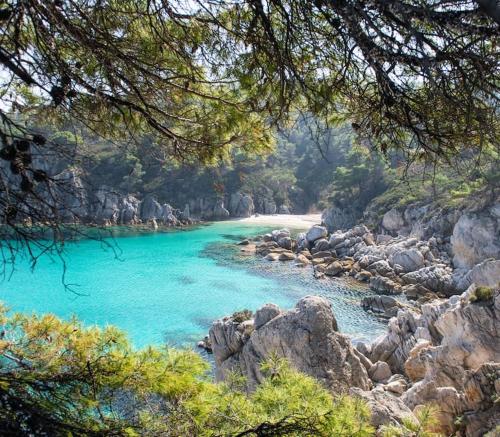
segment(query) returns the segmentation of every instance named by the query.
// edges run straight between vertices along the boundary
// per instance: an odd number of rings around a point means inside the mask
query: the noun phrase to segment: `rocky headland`
[[[285,312],[273,304],[267,304],[253,314],[226,317],[213,323],[207,342],[214,353],[217,379],[222,380],[235,370],[246,377],[248,391],[261,381],[260,363],[272,354],[285,357],[298,369],[318,379],[334,393],[349,393],[365,400],[371,407],[373,425],[379,429],[384,425],[404,423],[405,419],[417,420],[417,413],[426,405],[433,404],[437,409],[438,430],[445,435],[471,436],[496,435],[500,420],[500,204],[496,201],[438,216],[420,211],[391,209],[384,214],[377,226],[357,225],[349,229],[336,229],[331,211],[325,211],[322,222],[295,236],[285,228],[241,242],[241,250],[263,257],[270,262],[289,262],[300,268],[311,268],[311,280],[329,280],[333,277],[348,276],[367,283],[373,292],[358,303],[365,309],[388,319],[388,331],[370,344],[360,343],[353,345],[350,338],[340,332],[329,302],[321,297],[309,296],[300,300],[294,309]]]

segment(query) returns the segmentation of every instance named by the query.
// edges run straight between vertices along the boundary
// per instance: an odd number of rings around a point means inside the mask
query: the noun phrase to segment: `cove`
[[[347,284],[341,280],[314,280],[309,269],[305,270],[295,267],[290,263],[270,262],[254,257],[242,257],[234,243],[243,237],[265,232],[270,227],[256,226],[235,221],[213,223],[190,230],[115,237],[114,242],[120,250],[119,259],[98,241],[83,240],[66,244],[64,257],[67,265],[65,280],[74,292],[65,288],[62,282],[63,266],[60,260],[42,257],[32,273],[27,259],[17,259],[14,273],[0,283],[0,299],[13,311],[52,313],[65,319],[75,315],[87,325],[96,324],[102,326],[112,324],[126,331],[136,348],[149,344],[192,345],[206,334],[213,320],[245,308],[254,310],[270,301],[284,308],[292,308],[300,297],[310,294],[323,295],[330,299],[341,330],[357,339],[371,339],[385,330],[385,324],[362,310],[358,304],[361,296],[369,292]]]

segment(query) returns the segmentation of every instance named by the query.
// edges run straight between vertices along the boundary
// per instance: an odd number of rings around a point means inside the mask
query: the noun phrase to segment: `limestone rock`
[[[325,268],[324,273],[328,276],[335,276],[343,272],[343,267],[341,263],[337,261],[335,261],[331,263]]]
[[[278,213],[281,214],[291,214],[289,207],[286,205],[280,205],[279,210],[278,208]]]
[[[272,303],[268,303],[256,311],[254,321],[254,329],[258,329],[265,324],[274,318],[278,316],[281,312],[278,306]]]
[[[297,264],[306,265],[310,264],[310,262],[308,258],[302,254],[299,254],[296,258],[296,262]]]
[[[318,225],[315,225],[310,228],[306,234],[306,238],[309,243],[312,243],[321,238],[325,238],[326,237],[328,233],[326,228],[322,226]]]
[[[147,195],[144,199],[141,205],[141,217],[142,221],[147,222],[154,219],[161,219],[162,215],[163,209],[154,196]]]
[[[324,298],[313,296],[307,296],[299,301],[294,309],[281,313],[253,331],[247,338],[242,337],[228,320],[215,322],[210,331],[210,339],[212,343],[216,366],[216,378],[220,380],[230,371],[239,371],[246,377],[249,388],[253,389],[262,378],[260,367],[263,360],[276,353],[288,359],[295,368],[316,378],[335,393],[347,392],[351,386],[367,390],[371,385],[366,370],[355,353],[348,337],[338,332],[337,323],[331,309],[330,303]]]
[[[223,220],[229,217],[230,216],[230,212],[224,207],[224,203],[222,199],[218,199],[220,200],[217,200],[213,208],[213,212],[212,216],[214,220]]]
[[[327,239],[323,238],[319,238],[321,239],[317,239],[314,243],[314,249],[317,251],[325,251],[329,250],[330,247]]]
[[[333,232],[340,229],[346,229],[354,225],[359,217],[358,218],[358,214],[351,210],[336,207],[332,207],[322,212],[322,224],[324,224],[330,232]]]
[[[370,287],[373,291],[384,294],[401,294],[401,286],[388,278],[384,277],[376,276],[370,278]]]
[[[460,291],[464,291],[470,287],[473,283],[477,286],[498,287],[500,280],[500,260],[492,260],[486,260],[476,265],[469,271],[463,275],[458,276],[453,275],[454,284],[456,289]]]
[[[414,248],[410,248],[393,253],[389,258],[389,263],[394,267],[396,264],[402,267],[405,273],[414,271],[424,267],[424,257],[418,249]]]
[[[453,228],[453,234],[451,238],[452,249],[454,254],[453,261],[456,268],[471,268],[475,265],[488,258],[500,258],[500,219],[494,214],[495,206],[493,206],[490,211],[486,211],[481,213],[467,213],[462,215]]]
[[[387,363],[382,361],[378,361],[372,365],[372,367],[367,371],[371,379],[376,382],[386,382],[392,375],[391,369]]]
[[[382,226],[388,231],[392,232],[396,232],[400,230],[400,229],[404,227],[405,223],[403,216],[397,209],[392,209],[384,214],[382,221]]]
[[[285,251],[280,254],[278,259],[281,261],[291,261],[295,259],[295,257],[294,253],[289,251]]]
[[[382,295],[380,296],[366,296],[362,298],[361,303],[363,309],[372,311],[380,314],[386,317],[392,317],[396,315],[400,305],[397,300],[390,296]]]
[[[393,425],[402,424],[404,420],[411,420],[417,423],[417,419],[410,409],[397,397],[392,394],[382,390],[375,389],[371,391],[364,391],[358,388],[350,388],[349,394],[364,400],[370,408],[371,412],[371,423],[376,429],[384,425]]]
[[[442,266],[432,266],[428,267],[425,267],[416,271],[405,274],[401,277],[406,284],[419,284],[434,292],[441,292],[447,295],[452,295],[455,291],[450,270]]]
[[[276,253],[268,253],[265,257],[266,260],[271,261],[277,261],[280,255]]]
[[[233,217],[249,217],[253,214],[255,210],[253,200],[250,196],[240,193],[232,193],[229,203],[229,211]]]
[[[292,239],[288,236],[284,236],[278,240],[278,244],[279,246],[288,250],[291,250],[292,248]]]

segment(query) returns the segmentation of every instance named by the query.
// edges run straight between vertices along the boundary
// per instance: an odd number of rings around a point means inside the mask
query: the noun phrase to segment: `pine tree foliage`
[[[133,348],[124,334],[115,328],[84,327],[77,320],[63,321],[52,315],[38,315],[9,314],[3,306],[0,310],[0,433],[4,435],[91,436],[96,435],[145,436],[298,436],[302,435],[360,437],[372,435],[369,411],[364,403],[344,396],[334,397],[312,378],[299,373],[289,366],[286,361],[272,357],[263,367],[265,381],[252,393],[244,392],[234,378],[225,384],[213,384],[207,373],[208,364],[198,355],[190,351],[151,347],[139,351]]]

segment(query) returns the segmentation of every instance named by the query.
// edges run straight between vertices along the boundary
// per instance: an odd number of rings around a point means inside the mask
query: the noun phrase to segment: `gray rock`
[[[385,315],[388,317],[391,317],[397,314],[397,311],[400,306],[397,300],[390,296],[384,295],[379,296],[366,296],[362,298],[361,303],[363,309],[368,310]]]
[[[382,225],[387,231],[392,232],[397,232],[404,227],[405,223],[403,216],[397,209],[392,209],[384,214],[382,221]]]
[[[388,278],[379,276],[374,277],[370,278],[370,287],[373,291],[384,294],[400,294],[402,291],[401,286]]]
[[[380,361],[376,361],[368,371],[370,378],[375,382],[384,382],[388,381],[392,374],[391,370],[389,366],[386,362]]]
[[[161,219],[162,215],[163,209],[154,196],[148,195],[144,199],[141,205],[141,218],[143,222],[147,222],[154,219]]]
[[[258,329],[265,324],[274,318],[281,314],[280,308],[276,305],[272,303],[268,303],[256,311],[254,321],[254,329]]]
[[[325,238],[326,237],[328,233],[326,228],[322,226],[318,225],[315,225],[310,228],[306,234],[306,238],[309,243],[312,243],[321,238]]]
[[[249,217],[254,214],[255,210],[253,200],[249,195],[245,195],[241,193],[235,193],[231,195],[229,205],[229,211],[231,216],[238,217]]]
[[[273,200],[265,199],[263,202],[263,213],[269,215],[275,214],[277,210],[277,208],[276,204]]]
[[[498,416],[498,410],[493,403],[500,390],[500,349],[499,345],[500,331],[500,291],[497,290],[490,302],[470,302],[470,298],[475,292],[475,287],[471,286],[463,295],[450,298],[441,308],[436,317],[426,318],[426,326],[431,334],[433,346],[429,342],[417,344],[410,352],[405,368],[414,382],[411,388],[401,397],[410,408],[430,402],[436,402],[440,407],[440,424],[444,432],[450,436],[456,431],[455,418],[465,413],[471,417],[480,417],[488,410],[490,417]],[[482,435],[487,430],[481,427],[479,421],[472,420],[466,422],[466,435]],[[423,316],[437,304],[433,303],[422,306]]]
[[[368,405],[371,411],[371,423],[376,429],[384,425],[396,425],[401,424],[406,420],[414,421],[416,423],[418,422],[415,416],[412,412],[401,400],[401,399],[385,391],[375,389],[371,391],[364,391],[358,388],[351,388],[349,394],[364,400]]]
[[[488,258],[500,258],[500,219],[491,212],[495,210],[495,205],[491,210],[480,213],[471,213],[463,214],[454,226],[451,240],[453,255],[453,261],[456,268],[470,268]]]
[[[229,211],[224,207],[224,203],[222,199],[218,199],[220,200],[217,200],[213,208],[213,214],[212,216],[214,220],[223,220],[229,217],[230,215]]]
[[[381,260],[373,263],[369,265],[368,270],[377,272],[379,274],[385,276],[390,275],[394,271],[386,260]]]
[[[314,242],[314,249],[317,251],[326,251],[330,249],[330,247],[328,242],[329,241],[323,238],[320,238]]]
[[[291,250],[292,248],[292,239],[288,236],[280,238],[279,237],[278,244],[279,246],[288,250]]]
[[[338,231],[336,232],[331,234],[329,241],[329,244],[332,249],[333,249],[347,238],[346,233],[345,233]]]
[[[309,296],[300,300],[293,310],[283,312],[255,330],[246,338],[238,334],[229,321],[216,321],[210,331],[210,340],[213,346],[216,369],[216,378],[221,381],[229,371],[239,371],[246,377],[249,389],[253,389],[258,382],[263,381],[260,369],[261,363],[272,354],[277,354],[287,358],[296,369],[316,378],[335,393],[347,392],[350,387],[358,387],[367,390],[371,385],[366,370],[355,353],[348,337],[338,333],[337,323],[331,309],[330,303],[322,297]]]
[[[289,207],[286,205],[281,205],[278,210],[278,213],[281,214],[291,214]]]
[[[498,287],[500,282],[500,260],[486,260],[475,266],[464,275],[453,276],[455,288],[460,291],[464,291],[473,284],[477,286]]]
[[[191,219],[191,217],[189,204],[186,204],[185,207],[180,216],[181,220],[186,221],[192,220]]]
[[[407,284],[419,284],[433,292],[441,292],[447,295],[452,295],[455,291],[450,270],[449,270],[444,267],[432,266],[428,267],[425,267],[416,271],[408,273],[402,276],[403,281]]]
[[[306,233],[300,233],[297,237],[297,246],[298,250],[305,250],[309,249],[310,245],[306,237]]]
[[[418,270],[424,266],[424,258],[422,254],[418,249],[414,248],[404,249],[400,251],[393,253],[389,256],[389,263],[394,267],[396,264],[401,266],[405,273],[414,271]]]
[[[282,238],[289,237],[290,237],[290,231],[287,229],[282,229],[278,230],[273,230],[271,233],[272,239],[277,242]]]
[[[352,210],[335,207],[332,207],[322,212],[322,224],[324,224],[330,232],[333,232],[340,229],[346,229],[351,227],[355,224],[359,217],[359,215]]]

